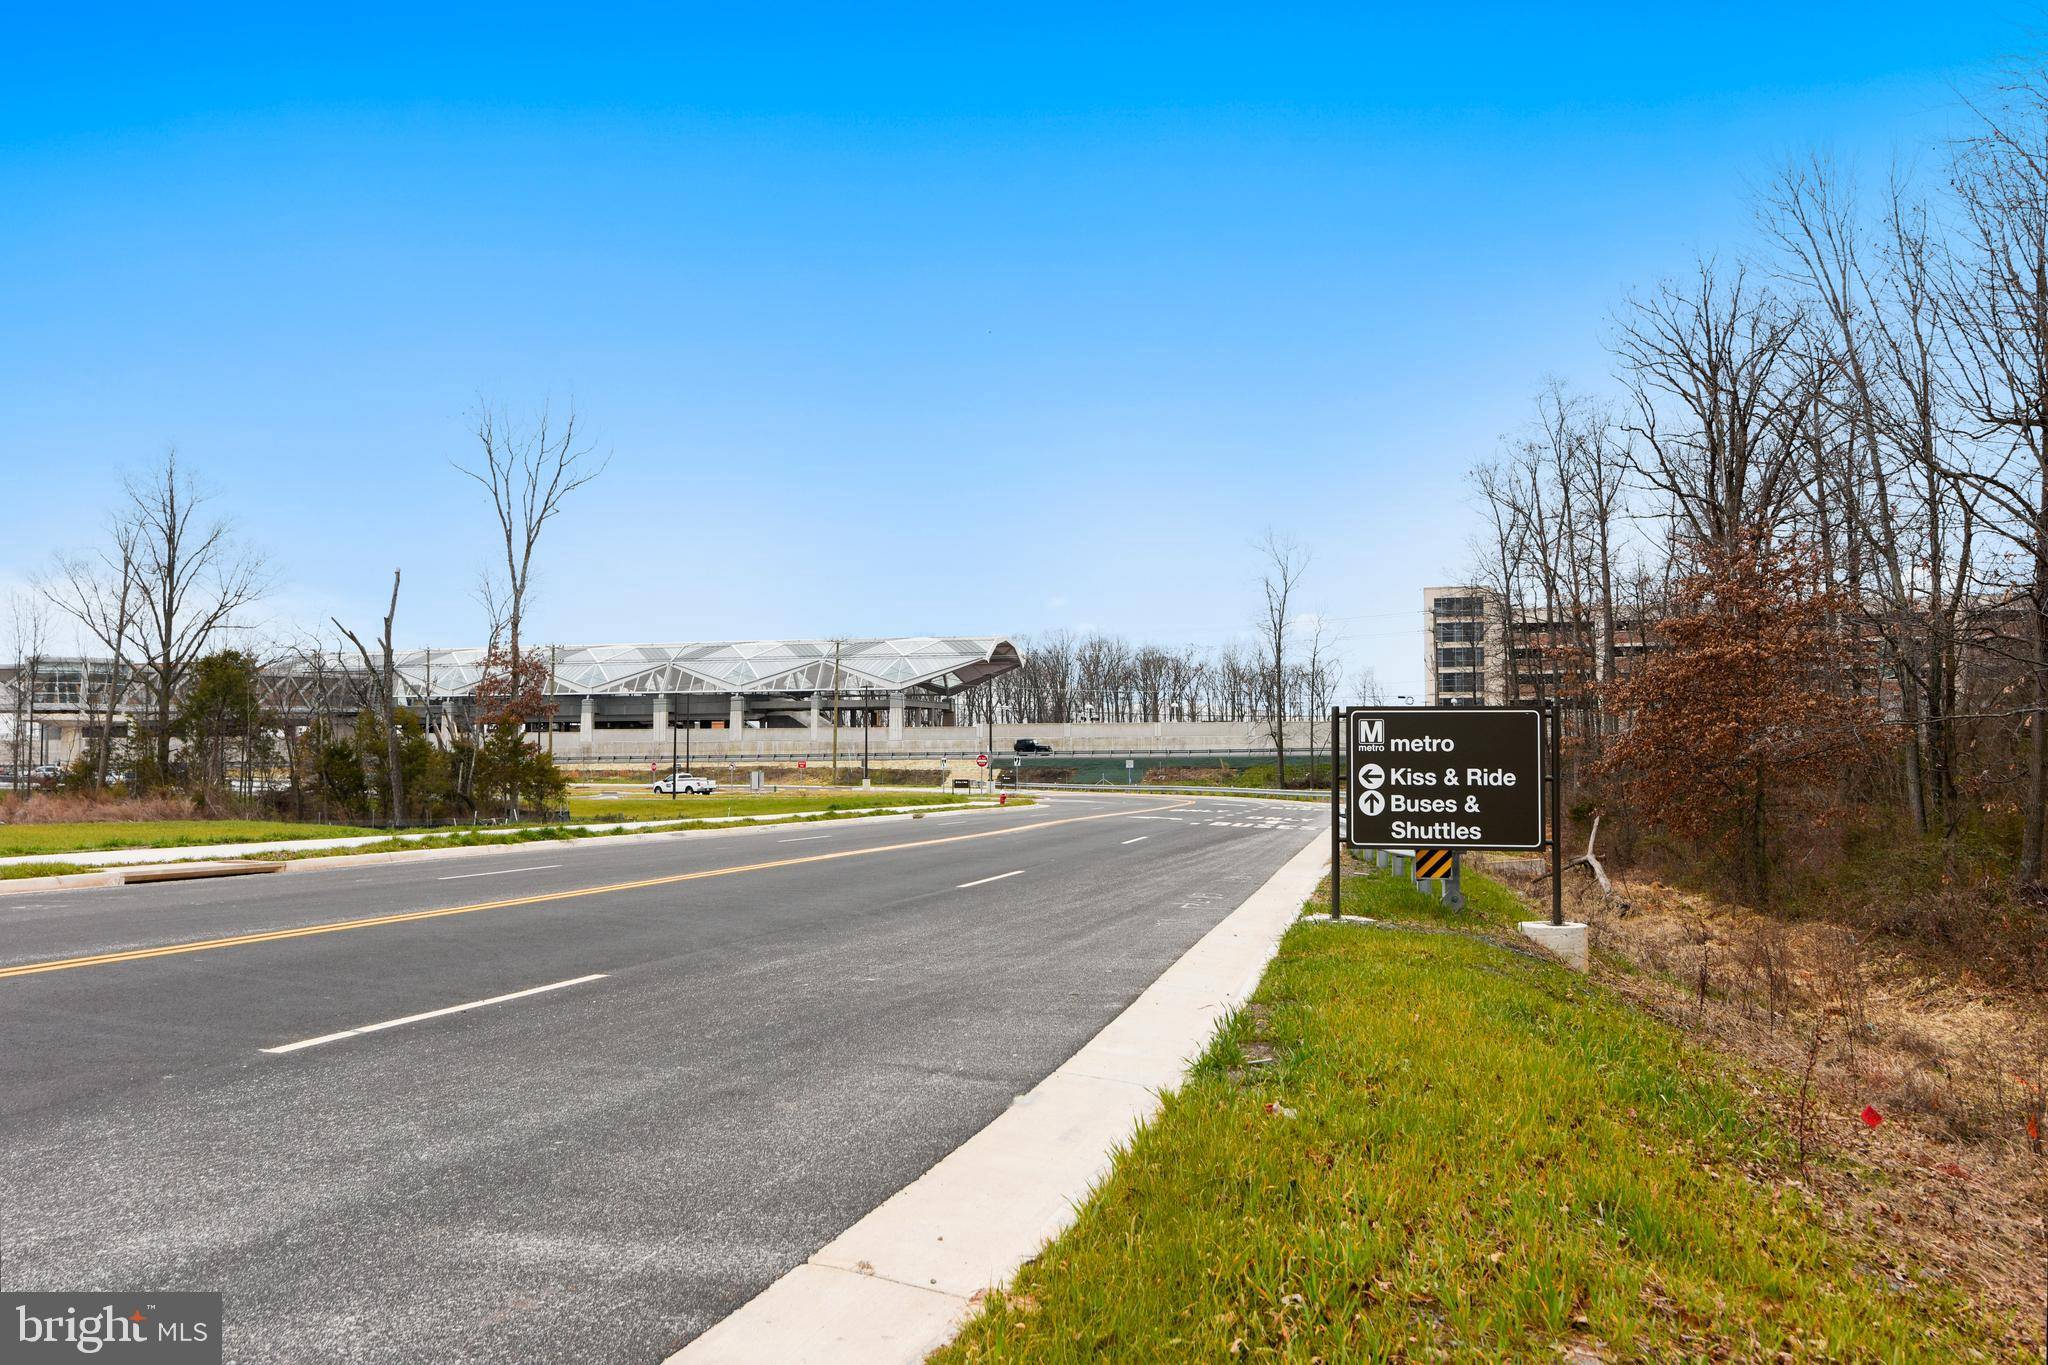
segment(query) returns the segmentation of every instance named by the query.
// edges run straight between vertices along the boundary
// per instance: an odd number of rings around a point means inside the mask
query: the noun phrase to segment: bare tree
[[[127,482],[121,519],[134,526],[135,591],[137,595],[136,646],[148,696],[155,765],[152,781],[165,782],[170,771],[172,732],[178,692],[194,664],[240,611],[258,598],[265,587],[266,570],[263,558],[237,544],[227,521],[202,515],[209,498],[179,466],[176,450],[171,450],[147,476]]]
[[[127,687],[126,666],[141,601],[137,557],[140,529],[133,516],[116,516],[110,527],[110,544],[91,556],[61,556],[53,573],[37,585],[46,599],[75,620],[108,655],[107,673],[95,707],[91,694],[90,662],[81,683],[86,692],[80,700],[96,718],[97,733],[94,744],[94,783],[104,789],[109,775],[115,719]]]
[[[525,614],[531,599],[535,550],[547,523],[558,515],[567,496],[595,479],[608,465],[610,457],[597,458],[580,431],[573,406],[558,426],[547,407],[531,423],[519,423],[495,406],[484,403],[474,413],[473,431],[477,446],[476,464],[454,466],[489,493],[502,541],[504,576],[489,597],[494,620],[502,614],[515,694],[521,689],[518,673],[525,661],[522,639]]]
[[[1269,528],[1255,547],[1264,561],[1261,582],[1263,605],[1256,622],[1261,659],[1261,699],[1275,751],[1278,784],[1286,786],[1286,727],[1291,678],[1288,663],[1289,638],[1295,626],[1294,597],[1309,560],[1309,554],[1298,542]]]
[[[25,591],[9,595],[9,618],[14,664],[9,753],[12,783],[19,790],[27,783],[29,768],[41,760],[37,743],[42,734],[35,714],[47,659],[48,614],[41,598]]]
[[[1672,511],[1691,538],[1702,543],[1725,544],[1748,529],[1768,529],[1778,524],[1789,490],[1790,462],[1783,431],[1788,399],[1786,368],[1801,317],[1770,293],[1752,285],[1739,267],[1729,279],[1712,260],[1702,260],[1688,285],[1666,282],[1647,298],[1633,299],[1621,318],[1612,346],[1637,407],[1631,430],[1641,441],[1640,477],[1669,497]]]
[[[1328,634],[1327,618],[1319,614],[1314,617],[1309,636],[1304,674],[1307,713],[1309,718],[1309,761],[1311,781],[1317,762],[1318,743],[1324,732],[1323,719],[1334,704],[1343,678],[1343,663],[1335,656]]]
[[[396,716],[394,646],[394,625],[402,572],[395,568],[390,603],[382,622],[381,666],[375,662],[359,637],[337,619],[331,618],[336,627],[355,647],[362,660],[377,718],[384,732],[390,804],[388,819],[389,826],[396,829],[404,812],[404,788],[400,754],[400,733]]]
[[[1978,427],[1977,458],[1953,472],[1979,492],[1993,513],[1984,526],[2008,545],[2015,572],[2006,588],[2024,607],[2023,638],[2014,644],[2028,674],[2029,710],[2018,879],[2025,885],[2043,880],[2044,808],[2048,808],[2048,73],[2036,72],[2013,82],[2001,107],[1984,112],[1982,130],[1965,144],[1952,171],[1952,188],[1962,213],[1960,261],[1941,293],[1954,338],[1957,401]]]

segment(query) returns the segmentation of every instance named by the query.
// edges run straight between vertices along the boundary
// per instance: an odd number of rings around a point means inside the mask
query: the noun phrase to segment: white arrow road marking
[[[1008,872],[958,885],[955,889],[967,889],[1023,874],[1024,868]]]
[[[609,974],[598,973],[478,1000],[375,1023],[261,1050],[270,1054],[284,1054],[373,1032],[458,1013],[603,979]]]

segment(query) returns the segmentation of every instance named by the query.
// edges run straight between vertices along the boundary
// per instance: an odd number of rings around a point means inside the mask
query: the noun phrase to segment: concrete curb
[[[828,821],[811,812],[764,816],[710,817],[721,822],[715,828],[636,832],[633,825],[580,825],[560,827],[623,832],[598,834],[607,848],[619,841],[634,842],[739,834],[767,827],[813,823],[843,824],[855,820],[876,823],[955,816],[1003,809],[990,802],[933,806],[880,807],[838,814]],[[199,846],[168,849],[120,851],[155,854],[160,861],[131,860],[101,864],[102,870],[43,877],[0,879],[0,898],[18,893],[124,885],[124,875],[219,857],[224,846]],[[273,865],[288,873],[340,870],[400,861],[423,861],[496,853],[519,847],[585,846],[595,841],[511,841],[449,848],[415,848],[359,854],[340,853],[277,862]],[[260,851],[281,852],[381,841],[352,840],[338,845],[304,842],[264,848]],[[17,861],[69,862],[73,859],[54,855]],[[635,822],[656,825],[671,822]]]
[[[993,1122],[800,1265],[674,1355],[664,1365],[774,1361],[781,1365],[867,1365],[918,1360],[950,1339],[986,1289],[1001,1284],[1071,1222],[1076,1208],[1109,1171],[1115,1149],[1159,1111],[1161,1094],[1174,1087],[1208,1044],[1219,1021],[1248,995],[1326,869],[1327,851],[1319,835],[1168,969],[1122,1014]]]
[[[132,867],[122,870],[123,885],[253,875],[273,875],[285,871],[283,863],[259,861],[193,861],[154,866]]]

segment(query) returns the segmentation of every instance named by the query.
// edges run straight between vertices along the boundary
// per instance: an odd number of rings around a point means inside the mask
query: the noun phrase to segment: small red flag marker
[[[1873,1106],[1865,1105],[1860,1114],[1860,1118],[1864,1125],[1874,1129],[1884,1121],[1883,1117]]]

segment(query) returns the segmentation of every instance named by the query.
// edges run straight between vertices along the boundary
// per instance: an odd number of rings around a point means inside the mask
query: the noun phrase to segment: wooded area
[[[554,714],[545,652],[519,646],[540,537],[567,497],[602,472],[605,462],[579,434],[575,412],[556,422],[545,409],[525,423],[492,404],[479,404],[472,423],[480,458],[456,469],[486,490],[503,548],[503,568],[483,574],[477,593],[490,643],[472,704],[435,722],[397,703],[393,664],[403,571],[394,569],[380,633],[369,643],[338,618],[330,640],[257,629],[247,615],[268,586],[268,566],[238,536],[174,450],[126,486],[97,550],[63,558],[10,606],[18,685],[11,689],[13,734],[35,734],[37,697],[60,680],[89,715],[90,750],[67,768],[62,784],[76,793],[120,792],[131,798],[182,792],[210,814],[257,812],[327,820],[341,817],[390,824],[517,816],[561,805],[566,786],[550,755],[527,734]],[[83,662],[51,647],[52,616],[69,618],[102,657]],[[25,787],[35,754],[10,753],[12,785]]]
[[[1474,544],[1474,570],[1516,651],[1503,665],[1509,697],[1553,696],[1567,712],[1575,819],[1601,813],[1622,854],[1704,864],[1757,905],[1825,880],[1860,858],[1935,859],[1940,887],[2001,881],[2037,898],[2042,876],[2048,654],[2048,77],[2033,73],[1995,92],[1935,176],[1866,185],[1822,156],[1787,164],[1757,198],[1757,240],[1630,297],[1612,321],[1616,388],[1595,394],[1546,383],[1528,428],[1472,474],[1484,525]]]

